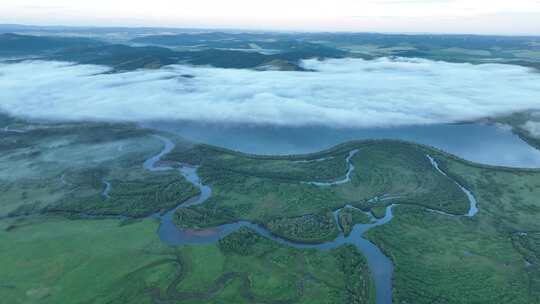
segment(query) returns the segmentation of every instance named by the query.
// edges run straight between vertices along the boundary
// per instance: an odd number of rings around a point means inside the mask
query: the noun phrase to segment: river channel
[[[392,284],[393,266],[391,260],[381,252],[379,248],[363,236],[367,231],[377,226],[384,225],[393,219],[392,211],[393,205],[387,206],[384,218],[376,219],[370,212],[371,224],[356,224],[349,235],[345,236],[337,223],[340,233],[334,240],[318,244],[308,244],[295,242],[276,236],[260,225],[245,221],[226,224],[207,229],[197,230],[179,228],[173,221],[173,215],[177,209],[204,203],[211,195],[211,188],[202,183],[197,173],[197,167],[183,165],[178,169],[181,175],[200,190],[200,194],[162,215],[156,214],[160,221],[158,232],[159,237],[164,243],[175,246],[214,243],[243,227],[248,227],[261,235],[278,243],[296,248],[311,248],[321,250],[329,250],[345,244],[352,244],[365,256],[375,286],[376,304],[392,304]],[[173,142],[163,136],[157,136],[164,144],[162,151],[144,162],[144,168],[151,171],[177,170],[173,167],[158,165],[159,160],[174,148]],[[354,169],[351,159],[357,154],[359,150],[351,150],[346,160],[348,169],[345,177],[336,182],[329,183],[307,182],[319,186],[328,186],[332,184],[340,184],[350,181],[350,175]],[[456,182],[459,187],[466,193],[471,205],[469,213],[464,216],[474,216],[478,210],[473,194]],[[438,166],[434,159],[428,155],[429,160],[437,171],[449,178]],[[344,208],[354,208],[348,205],[333,212],[336,219],[340,211]]]

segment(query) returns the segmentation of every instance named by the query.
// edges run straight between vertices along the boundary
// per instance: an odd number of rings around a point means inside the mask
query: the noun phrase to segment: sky
[[[368,61],[360,59],[346,58],[320,61],[315,59],[303,61],[301,65],[316,72],[238,70],[178,65],[166,67],[156,70],[144,70],[115,74],[106,73],[109,69],[103,66],[87,65],[75,65],[70,63],[30,61],[10,64],[0,64],[0,110],[16,116],[40,119],[67,120],[132,121],[175,120],[220,123],[260,124],[290,126],[323,125],[337,128],[346,127],[379,127],[458,122],[530,109],[540,109],[540,74],[522,66],[495,64],[474,65],[465,63],[436,62],[423,59],[396,59],[382,58]],[[187,74],[195,77],[191,78],[181,77]],[[537,126],[529,125],[530,131]]]
[[[9,23],[43,25],[114,26],[152,26],[185,27],[236,28],[263,30],[338,31],[413,32],[500,34],[540,34],[540,0],[337,0],[229,0],[225,1],[213,0],[44,0],[0,0],[0,23]]]

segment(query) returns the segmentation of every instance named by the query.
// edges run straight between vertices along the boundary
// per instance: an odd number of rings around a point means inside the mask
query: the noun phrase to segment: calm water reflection
[[[391,128],[349,129],[336,129],[328,127],[289,127],[225,124],[218,124],[178,122],[152,122],[144,126],[173,132],[191,140],[206,143],[249,153],[273,155],[290,154],[298,154],[318,151],[349,140],[368,139],[398,139],[416,142],[437,147],[466,159],[485,164],[518,167],[540,167],[540,151],[533,148],[509,131],[498,127],[478,124],[448,124]]]

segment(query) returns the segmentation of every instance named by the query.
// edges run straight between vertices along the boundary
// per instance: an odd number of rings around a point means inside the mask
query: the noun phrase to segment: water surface
[[[145,124],[145,126],[178,134],[191,140],[249,153],[269,155],[301,154],[319,151],[350,140],[379,139],[397,139],[410,141],[433,146],[439,148],[468,160],[484,164],[517,167],[536,168],[540,167],[540,151],[532,147],[508,130],[497,126],[478,124],[448,124],[413,126],[390,128],[371,128],[363,129],[349,128],[339,129],[321,126],[294,127],[229,124],[197,123],[188,122],[154,122]]]
[[[184,229],[177,227],[173,220],[174,213],[179,209],[204,203],[211,195],[210,187],[202,183],[197,173],[197,167],[182,165],[179,170],[185,178],[200,190],[200,194],[170,210],[162,215],[158,213],[154,215],[161,221],[157,232],[159,237],[164,243],[175,246],[182,245],[214,243],[243,227],[249,227],[260,235],[282,244],[296,248],[310,248],[322,250],[333,249],[345,244],[353,244],[366,258],[375,287],[376,304],[392,304],[392,282],[393,266],[391,260],[383,254],[378,247],[363,237],[364,233],[374,227],[388,223],[392,218],[392,205],[386,207],[385,217],[377,219],[370,214],[372,222],[368,224],[356,224],[349,235],[345,236],[337,223],[340,233],[334,240],[318,244],[308,244],[290,241],[275,235],[260,225],[245,221],[240,221],[200,230]],[[173,141],[161,136],[157,136],[164,144],[162,151],[144,162],[143,167],[151,171],[175,170],[171,167],[158,165],[160,158],[174,149]],[[359,150],[352,150],[346,160],[348,168],[344,183],[349,181],[351,172],[355,169],[350,160]],[[336,219],[341,208],[333,212]],[[318,186],[327,186],[330,184],[321,184]],[[352,208],[350,205],[343,208]],[[342,180],[336,183],[343,183]]]

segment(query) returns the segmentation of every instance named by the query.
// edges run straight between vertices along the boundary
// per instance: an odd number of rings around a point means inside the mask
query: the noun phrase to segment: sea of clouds
[[[10,64],[0,64],[0,110],[16,116],[41,119],[68,120],[147,121],[152,120],[179,120],[217,122],[254,123],[297,126],[308,125],[322,125],[340,127],[371,127],[454,122],[530,109],[540,109],[540,73],[523,67],[497,64],[476,65],[440,62],[418,59],[382,59],[370,61],[359,59],[305,60],[302,65],[315,72],[257,71],[178,65],[160,69],[111,74],[106,67],[91,65],[79,65],[57,62],[32,61]]]

